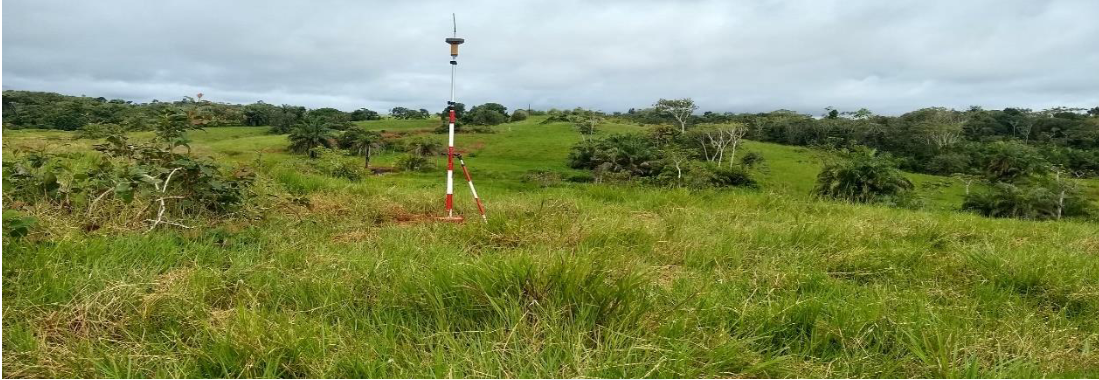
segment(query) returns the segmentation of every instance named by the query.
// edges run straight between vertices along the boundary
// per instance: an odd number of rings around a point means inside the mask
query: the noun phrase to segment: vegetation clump
[[[813,191],[815,195],[826,198],[863,203],[878,202],[898,197],[913,189],[913,184],[898,171],[896,161],[887,155],[879,155],[875,150],[863,148],[844,153],[843,158],[827,164],[821,171],[817,178],[817,184]]]

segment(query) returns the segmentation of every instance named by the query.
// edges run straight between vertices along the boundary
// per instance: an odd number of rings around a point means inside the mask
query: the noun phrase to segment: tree
[[[430,116],[428,112],[424,109],[418,110],[414,110],[409,108],[403,107],[395,107],[390,110],[391,117],[398,119],[419,119],[426,118]]]
[[[742,141],[747,132],[748,128],[744,123],[734,123],[717,124],[707,125],[692,131],[690,134],[697,143],[707,161],[715,163],[720,166],[725,160],[725,150],[731,148],[729,159],[729,166],[733,165],[736,149]]]
[[[577,108],[570,113],[566,118],[581,134],[586,139],[590,139],[597,130],[598,126],[602,123],[604,119],[599,112]]]
[[[942,108],[931,108],[924,119],[917,122],[917,127],[925,137],[928,144],[933,146],[939,150],[950,147],[962,141],[964,120],[963,115],[959,112]]]
[[[486,103],[481,105],[475,106],[466,114],[461,119],[463,122],[476,125],[497,125],[508,121],[508,116],[505,107],[497,103]]]
[[[325,107],[308,111],[306,117],[314,119],[318,119],[327,124],[329,128],[341,130],[350,126],[351,118],[349,114],[334,108]]]
[[[859,148],[844,155],[843,159],[826,165],[818,175],[816,187],[813,191],[817,196],[863,203],[875,202],[890,197],[901,195],[914,187],[912,183],[897,169],[896,164],[889,156],[878,155],[876,151],[868,148]]]
[[[1048,169],[1048,165],[1035,148],[1015,141],[1005,142],[1001,141],[987,145],[980,154],[980,164],[988,180],[995,182],[1016,182],[1027,178],[1044,174]]]
[[[680,127],[681,132],[685,132],[687,124],[691,115],[699,108],[690,98],[678,99],[665,99],[661,98],[654,105],[655,111],[662,113],[669,114],[676,120]]]
[[[502,124],[508,120],[506,115],[495,110],[486,108],[480,108],[476,105],[470,112],[466,114],[464,121],[473,125],[484,125],[489,126]]]
[[[354,153],[364,155],[364,168],[369,168],[370,158],[375,150],[383,146],[383,137],[378,131],[369,131],[362,128],[353,128],[344,132],[337,141],[341,148],[347,149]]]
[[[350,113],[350,121],[357,121],[379,120],[382,118],[378,112],[370,110],[366,108],[361,108],[356,110],[355,110]]]
[[[315,118],[308,118],[293,128],[288,137],[290,141],[290,150],[296,153],[308,153],[311,158],[316,158],[316,154],[313,149],[317,147],[333,148],[333,130],[327,120],[313,117]]]
[[[278,134],[288,133],[297,125],[303,122],[306,117],[307,111],[305,107],[283,104],[273,110],[270,118],[270,122],[272,127],[271,132]]]

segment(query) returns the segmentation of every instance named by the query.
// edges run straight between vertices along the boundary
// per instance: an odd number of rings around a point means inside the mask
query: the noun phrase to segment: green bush
[[[747,169],[751,169],[764,164],[765,163],[765,159],[760,153],[748,151],[739,160],[739,165]]]
[[[879,201],[900,195],[914,188],[913,184],[897,169],[897,163],[886,155],[878,155],[874,150],[863,148],[845,153],[843,159],[829,164],[824,167],[818,176],[816,186],[812,193],[820,197],[866,203]]]
[[[107,123],[89,123],[80,128],[75,135],[77,139],[93,139],[104,138],[111,135],[115,135],[124,134],[127,130],[119,124]]]
[[[327,176],[335,178],[341,178],[356,181],[360,180],[366,175],[366,171],[357,158],[349,157],[330,149],[316,149],[317,159],[309,162],[313,169]]]
[[[408,171],[423,171],[428,170],[434,166],[428,158],[414,154],[408,154],[398,158],[394,165],[401,170]]]
[[[970,192],[965,198],[962,208],[988,217],[1011,218],[1041,220],[1055,219],[1059,217],[1086,217],[1092,214],[1091,206],[1087,198],[1077,190],[1064,189],[1064,199],[1061,198],[1061,190],[1052,185],[1031,185],[1000,182],[994,184],[987,190]]]
[[[510,118],[510,122],[517,122],[521,121],[526,120],[529,116],[527,112],[523,110],[517,110],[512,113],[512,114]]]

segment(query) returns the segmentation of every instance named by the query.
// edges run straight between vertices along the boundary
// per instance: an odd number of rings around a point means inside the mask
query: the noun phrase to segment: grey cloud
[[[217,101],[289,103],[318,107],[387,109],[396,105],[439,110],[448,96],[449,67],[444,37],[450,36],[450,11],[459,13],[459,34],[465,38],[458,74],[458,100],[468,103],[500,102],[510,107],[591,107],[610,111],[647,106],[659,97],[693,97],[708,111],[761,111],[784,108],[819,114],[824,106],[895,113],[927,106],[1046,107],[1050,106],[1099,106],[1099,2],[1083,0],[1027,1],[707,1],[388,2],[102,1],[92,2],[8,0],[3,10],[3,88],[39,90],[140,100],[173,99],[200,92]]]

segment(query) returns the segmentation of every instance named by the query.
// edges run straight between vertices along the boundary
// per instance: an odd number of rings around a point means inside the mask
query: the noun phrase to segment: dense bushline
[[[311,110],[301,106],[268,104],[262,101],[247,105],[205,101],[201,94],[176,101],[164,101],[154,100],[148,103],[140,103],[119,99],[107,99],[103,97],[71,96],[45,92],[5,90],[3,96],[4,128],[19,129],[52,129],[73,131],[83,129],[100,130],[103,125],[118,126],[129,131],[148,130],[158,116],[166,110],[179,109],[189,109],[208,126],[244,125],[249,126],[271,126],[276,133],[287,133],[293,126],[301,123],[308,117],[317,118],[346,127],[353,121],[376,120],[382,118],[378,112],[363,108],[350,112],[324,107]],[[393,118],[409,118],[405,107],[396,107],[392,111],[401,111]],[[412,111],[419,118],[427,118],[427,110]]]
[[[1087,176],[1099,176],[1099,107],[1088,110],[1060,107],[1039,111],[1016,108],[989,111],[976,106],[962,111],[936,107],[922,109],[896,116],[876,115],[865,109],[853,112],[841,112],[830,108],[820,117],[784,110],[762,113],[723,113],[707,112],[689,117],[687,129],[703,124],[738,122],[748,126],[747,139],[791,145],[843,148],[865,146],[889,153],[898,158],[900,167],[909,171],[941,175],[982,172],[981,162],[990,144],[1001,141],[1016,142],[1035,148],[1041,161]],[[614,115],[619,118],[642,124],[677,124],[669,113],[647,108]]]
[[[730,186],[756,187],[757,183],[751,176],[750,169],[755,162],[736,161],[733,153],[740,141],[733,142],[726,136],[729,131],[738,130],[738,125],[710,125],[706,129],[684,134],[673,128],[655,128],[647,134],[615,134],[602,138],[586,138],[572,147],[568,157],[568,164],[571,168],[592,170],[596,182],[637,180],[658,185],[691,187]],[[591,135],[584,128],[594,129],[596,125],[583,122],[591,116],[583,116],[578,119],[579,131],[582,135]]]

